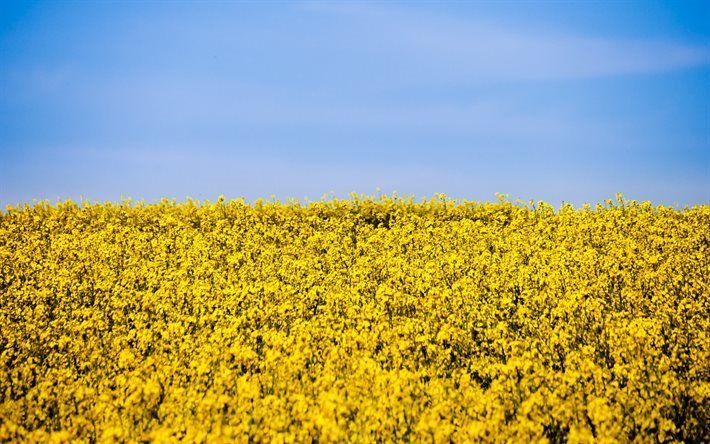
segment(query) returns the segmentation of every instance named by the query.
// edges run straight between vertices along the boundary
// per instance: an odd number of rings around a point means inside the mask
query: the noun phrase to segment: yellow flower
[[[145,203],[98,204],[69,202],[9,208],[0,215],[0,441],[310,442],[445,442],[552,441],[589,442],[708,441],[706,404],[710,403],[708,285],[710,245],[710,207],[703,205],[681,210],[624,200],[621,196],[596,206],[554,208],[546,203],[513,204],[502,194],[496,203],[460,202],[439,194],[420,203],[397,196],[358,196],[309,203],[231,200]]]

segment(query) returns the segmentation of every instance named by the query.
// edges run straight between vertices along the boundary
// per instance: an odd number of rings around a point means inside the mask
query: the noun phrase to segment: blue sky
[[[458,199],[494,200],[496,191],[515,198],[574,203],[599,202],[621,191],[628,198],[670,205],[710,204],[710,2],[607,1],[445,2],[38,2],[0,0],[0,206],[43,199],[87,198],[93,200],[184,198],[293,198],[317,200],[327,193],[346,198],[349,192],[429,196],[441,192]]]

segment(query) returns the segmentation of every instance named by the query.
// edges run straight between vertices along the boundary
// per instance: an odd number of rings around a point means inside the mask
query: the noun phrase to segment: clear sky
[[[673,1],[375,2],[222,2],[18,1],[0,0],[0,205],[64,198],[100,200],[184,198],[292,198],[318,200],[327,192],[343,198],[350,192],[427,196],[441,192],[458,199],[494,200],[496,191],[525,200],[543,200],[553,204],[599,202],[621,191],[627,198],[672,205],[710,204],[710,2]]]

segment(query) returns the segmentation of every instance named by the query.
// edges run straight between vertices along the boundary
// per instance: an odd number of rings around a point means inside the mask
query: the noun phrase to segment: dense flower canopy
[[[306,204],[232,201],[145,204],[43,203],[9,209],[0,215],[0,440],[97,440],[328,442],[419,441],[427,442],[512,441],[708,441],[710,390],[710,206],[677,209],[619,199],[579,210],[567,205],[557,210],[546,204],[480,203],[449,200],[442,196],[421,202],[395,197],[354,197]]]

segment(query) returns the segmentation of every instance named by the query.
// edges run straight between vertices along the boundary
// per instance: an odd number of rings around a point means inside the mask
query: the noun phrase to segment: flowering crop
[[[232,201],[143,204],[40,204],[11,208],[0,214],[0,441],[80,441],[339,442],[601,441],[710,441],[710,206],[698,206],[681,210],[622,199],[576,210],[568,205],[556,210],[545,204],[479,203],[448,200],[442,196],[420,203],[396,197],[355,197],[307,204]]]

